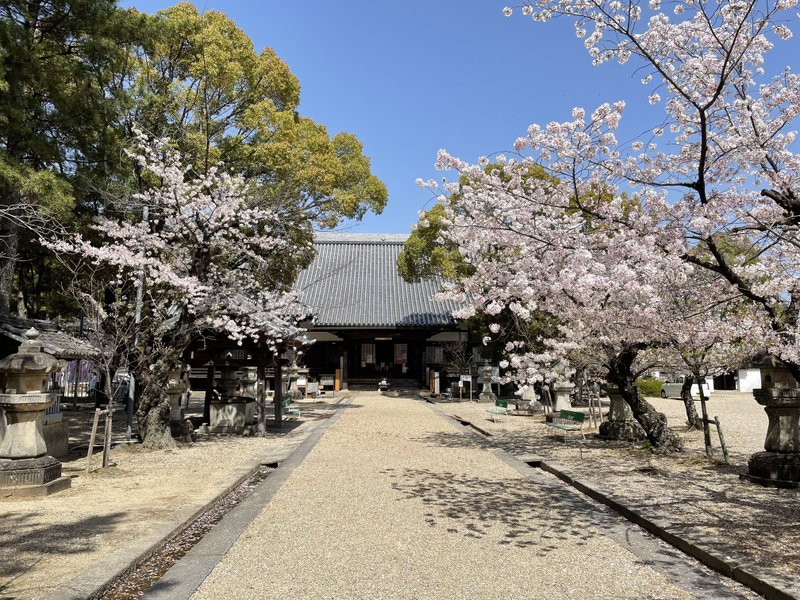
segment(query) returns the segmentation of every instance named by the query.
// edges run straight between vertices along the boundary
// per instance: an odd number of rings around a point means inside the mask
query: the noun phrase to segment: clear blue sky
[[[646,105],[648,89],[640,84],[631,64],[593,67],[570,22],[535,23],[518,12],[508,19],[501,13],[508,0],[402,0],[396,3],[377,0],[198,0],[195,4],[200,10],[217,10],[230,16],[252,39],[257,50],[271,46],[297,76],[301,85],[301,113],[327,126],[330,133],[346,130],[357,135],[371,160],[373,172],[389,187],[389,202],[382,215],[368,215],[362,222],[348,227],[350,231],[404,233],[417,221],[417,212],[432,204],[431,192],[416,187],[416,177],[441,179],[443,175],[432,167],[440,147],[466,160],[510,150],[515,139],[526,132],[528,124],[570,119],[572,106],[581,105],[590,111],[598,104],[622,99],[627,101],[622,133],[635,134],[658,123],[661,109]],[[124,0],[123,5],[152,13],[177,3],[166,0]],[[797,51],[797,35],[790,44]]]

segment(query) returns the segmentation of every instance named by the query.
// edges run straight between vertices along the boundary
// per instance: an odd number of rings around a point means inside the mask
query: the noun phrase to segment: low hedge
[[[640,393],[645,396],[650,396],[655,397],[660,396],[661,387],[663,382],[658,380],[650,379],[639,379],[636,383]]]

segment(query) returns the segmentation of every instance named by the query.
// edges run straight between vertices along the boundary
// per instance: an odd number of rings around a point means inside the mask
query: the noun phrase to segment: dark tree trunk
[[[681,398],[684,404],[687,416],[688,425],[690,429],[694,429],[699,430],[703,428],[702,422],[696,410],[691,394],[691,387],[693,382],[693,378],[685,377],[682,385],[681,392]]]
[[[630,347],[617,354],[609,364],[608,380],[619,387],[620,393],[630,407],[634,417],[644,429],[651,444],[658,452],[667,452],[681,449],[681,444],[678,438],[668,427],[666,416],[656,411],[640,394],[636,385],[636,379],[632,371],[632,366],[640,349]]]
[[[18,232],[16,223],[3,218],[0,222],[0,315],[8,315],[10,311],[14,275],[17,261],[18,247]]]

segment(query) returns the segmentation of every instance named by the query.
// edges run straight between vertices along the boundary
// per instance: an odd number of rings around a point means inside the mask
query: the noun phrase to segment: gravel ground
[[[496,423],[489,421],[486,404],[468,403],[446,403],[437,405],[449,413],[466,419],[492,434],[491,443],[515,455],[531,453],[550,459],[595,482],[630,506],[645,509],[647,513],[669,519],[676,529],[704,538],[710,544],[721,543],[731,548],[736,557],[796,583],[800,582],[800,491],[766,488],[741,480],[738,475],[747,471],[747,460],[752,453],[762,450],[768,420],[763,407],[757,404],[751,395],[733,392],[714,392],[708,405],[710,417],[719,416],[730,455],[730,465],[722,463],[718,437],[712,427],[712,443],[715,450],[715,461],[705,457],[702,431],[685,432],[686,419],[683,404],[675,399],[649,398],[653,405],[667,415],[670,425],[684,440],[686,451],[675,455],[661,456],[623,444],[591,439],[581,446],[573,436],[565,445],[562,436],[543,424],[543,416],[526,417],[513,416]]]
[[[139,445],[113,447],[111,457],[112,467],[85,473],[85,457],[72,456],[63,460],[63,475],[72,478],[72,488],[45,498],[4,501],[0,506],[0,598],[39,598],[120,550],[134,545],[154,529],[171,522],[176,512],[190,506],[201,508],[233,483],[242,474],[237,469],[259,456],[285,451],[299,444],[305,435],[304,429],[288,426],[283,433],[272,433],[266,438],[231,436],[202,436],[192,445],[180,445],[176,450],[144,451]],[[330,416],[335,406],[319,403],[302,406],[299,422]],[[94,454],[93,467],[100,465],[101,456]],[[92,417],[77,419],[71,414],[72,421],[83,423]],[[78,440],[86,432],[75,431]]]
[[[604,534],[580,511],[574,510],[575,498],[547,494],[491,453],[469,441],[467,437],[421,402],[362,393],[316,446],[193,595],[194,600],[257,598],[416,598],[547,598],[682,599],[691,597]]]

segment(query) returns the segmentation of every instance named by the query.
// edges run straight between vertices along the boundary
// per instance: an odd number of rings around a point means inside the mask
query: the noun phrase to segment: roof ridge
[[[360,244],[404,244],[407,240],[410,234],[388,233],[349,233],[327,232],[319,232],[315,234],[314,243],[337,243]]]

